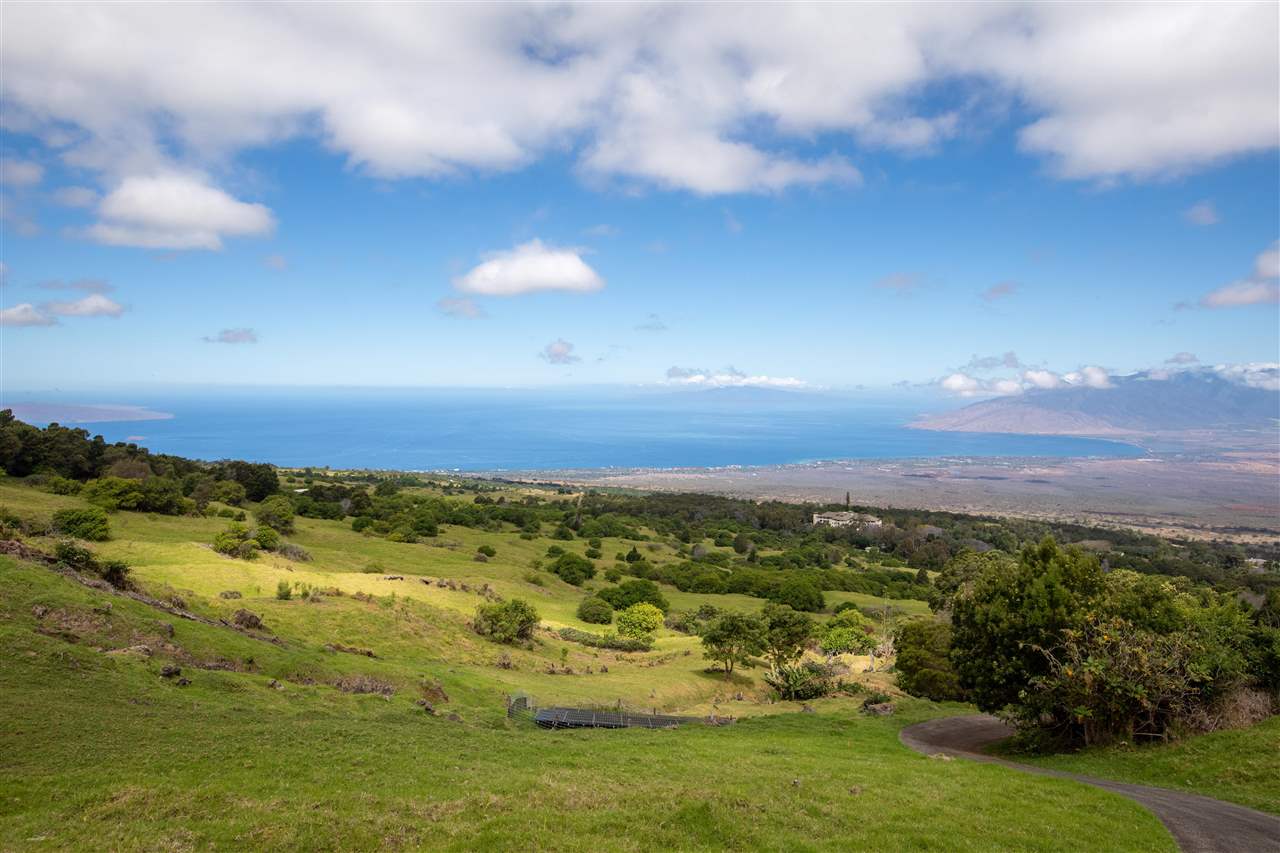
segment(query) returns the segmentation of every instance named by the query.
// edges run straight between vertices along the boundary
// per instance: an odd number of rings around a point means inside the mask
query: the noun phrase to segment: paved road
[[[1280,817],[1202,796],[1166,789],[1113,781],[1007,761],[979,752],[984,746],[1012,735],[1012,730],[998,719],[986,714],[936,719],[907,727],[900,732],[900,742],[914,750],[929,755],[941,753],[1001,765],[1036,774],[1071,779],[1105,789],[1133,799],[1154,813],[1170,831],[1181,849],[1187,853],[1280,853]]]

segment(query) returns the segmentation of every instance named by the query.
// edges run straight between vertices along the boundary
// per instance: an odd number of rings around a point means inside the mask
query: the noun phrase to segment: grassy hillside
[[[1156,819],[1129,802],[1082,786],[911,754],[896,741],[899,727],[928,716],[965,710],[899,697],[897,714],[887,718],[862,715],[858,697],[818,700],[808,714],[796,703],[772,702],[756,668],[726,677],[708,671],[696,638],[663,630],[651,652],[620,654],[567,643],[543,630],[531,649],[500,647],[474,634],[466,623],[486,590],[534,602],[546,627],[591,628],[573,615],[584,591],[528,567],[550,540],[450,526],[424,545],[358,535],[342,522],[300,519],[291,537],[314,557],[299,564],[269,553],[251,562],[222,556],[207,546],[227,520],[118,512],[111,515],[112,540],[91,545],[99,557],[127,560],[136,585],[164,607],[84,585],[41,562],[0,558],[0,835],[5,849],[198,847],[288,849],[437,848],[467,850],[530,844],[563,850],[908,848],[1056,850],[1081,846],[1065,839],[1107,838],[1109,849],[1170,850],[1172,843]],[[543,702],[611,704],[747,718],[728,728],[686,727],[676,731],[548,732],[506,718],[504,697],[518,691]],[[0,506],[34,521],[83,501],[0,480]],[[764,602],[744,596],[684,593],[665,587],[674,609],[714,605],[756,611]],[[888,675],[864,672],[866,658],[847,658],[853,680],[892,691]],[[260,617],[265,629],[245,631],[222,623],[243,607]],[[279,581],[325,590],[325,594],[278,600]],[[27,546],[51,550],[54,539],[29,535]],[[655,540],[649,560],[677,558]],[[473,559],[480,543],[497,551],[487,563]],[[624,551],[631,543],[605,541],[604,553]],[[505,651],[513,668],[495,665]],[[581,552],[584,542],[558,543]]]

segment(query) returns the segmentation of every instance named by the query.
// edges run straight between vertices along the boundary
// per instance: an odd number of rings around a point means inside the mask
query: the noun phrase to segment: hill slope
[[[1158,381],[1146,373],[1114,378],[1112,388],[1069,387],[1032,391],[1019,395],[982,401],[954,411],[928,416],[913,424],[916,428],[951,431],[1044,434],[1111,435],[1198,430],[1220,430],[1229,431],[1273,429],[1280,414],[1280,393],[1236,384],[1208,371],[1185,371]]]

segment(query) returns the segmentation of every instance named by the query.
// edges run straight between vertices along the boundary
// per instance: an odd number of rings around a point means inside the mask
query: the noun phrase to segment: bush
[[[541,575],[536,572],[531,571],[526,573],[522,576],[524,581],[539,587],[544,587],[546,582],[542,575]]]
[[[958,676],[952,667],[949,658],[951,643],[951,628],[949,624],[933,619],[910,620],[899,628],[895,637],[897,678],[899,686],[909,694],[937,701],[963,701],[964,693],[960,686]]]
[[[276,593],[276,598],[279,600],[290,600],[292,597],[292,588],[289,582],[284,580],[278,582]]]
[[[806,661],[802,663],[779,666],[764,675],[764,679],[776,692],[779,698],[784,700],[801,701],[824,697],[834,692],[836,688],[831,667],[818,661]]]
[[[764,626],[756,616],[726,611],[709,622],[702,631],[701,639],[706,657],[720,663],[727,675],[731,674],[735,665],[749,663],[752,655],[760,654],[763,650]]]
[[[306,562],[311,561],[312,557],[306,549],[299,545],[292,543],[285,543],[279,548],[278,553],[282,556],[289,560],[299,562]]]
[[[808,612],[817,612],[822,610],[825,605],[824,595],[811,581],[797,578],[793,578],[782,583],[774,594],[769,596],[771,601],[789,606],[794,610]]]
[[[252,559],[256,553],[258,546],[249,528],[238,522],[233,522],[225,529],[216,535],[212,543],[212,547],[215,551],[226,555]]]
[[[647,603],[652,605],[665,614],[670,608],[669,602],[661,592],[657,584],[652,581],[644,579],[631,580],[611,589],[602,590],[598,595],[606,601],[616,610],[624,610],[636,604]]]
[[[600,559],[603,555],[601,549],[590,547],[584,551],[586,557],[590,559]]]
[[[261,550],[273,551],[278,550],[282,542],[280,535],[272,528],[264,526],[260,526],[254,531],[253,539]]]
[[[841,654],[863,654],[870,653],[877,645],[874,636],[868,633],[862,628],[843,625],[833,625],[829,624],[819,636],[819,644],[823,653],[829,656]]]
[[[52,518],[53,528],[57,531],[70,536],[90,541],[105,541],[110,538],[108,517],[103,509],[95,506],[81,509],[66,509],[55,512]]]
[[[616,619],[618,633],[626,637],[637,639],[649,637],[663,625],[664,615],[662,611],[652,604],[644,602],[632,605],[618,613]]]
[[[590,596],[583,599],[577,609],[577,615],[580,620],[594,624],[610,624],[613,619],[613,607],[605,600],[597,596]]]
[[[98,575],[113,586],[123,589],[129,588],[128,575],[130,570],[127,564],[118,560],[99,561],[91,551],[68,540],[58,542],[55,546],[54,557],[61,563],[82,572]]]
[[[572,553],[563,553],[548,566],[547,570],[555,574],[567,583],[575,586],[579,586],[588,579],[593,578],[597,572],[593,563],[582,556]]]
[[[269,527],[280,533],[288,533],[293,532],[295,512],[293,507],[288,498],[281,495],[274,495],[263,500],[254,515],[259,524]]]
[[[623,637],[613,634],[599,635],[571,628],[563,628],[558,633],[562,639],[582,644],[591,647],[627,652],[635,652],[648,651],[652,648],[652,637],[633,638]]]
[[[73,495],[78,493],[82,489],[82,484],[77,480],[56,476],[50,478],[46,485],[52,494],[63,495]]]
[[[473,624],[474,630],[479,634],[499,643],[511,644],[532,639],[534,630],[539,622],[539,615],[531,605],[520,599],[514,599],[505,602],[479,605]]]
[[[477,548],[477,552],[487,558],[491,558],[496,556],[496,550],[492,545],[484,544]]]

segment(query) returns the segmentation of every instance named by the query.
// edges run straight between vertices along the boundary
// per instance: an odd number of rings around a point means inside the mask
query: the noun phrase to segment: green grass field
[[[358,535],[343,523],[303,519],[289,539],[309,549],[315,560],[296,564],[269,554],[253,563],[224,557],[207,547],[226,520],[119,513],[111,515],[113,540],[92,546],[101,556],[127,559],[140,586],[154,597],[178,596],[189,610],[216,621],[243,607],[261,616],[274,642],[220,626],[185,620],[140,602],[83,586],[44,566],[0,556],[0,849],[370,849],[374,848],[620,850],[682,849],[1173,850],[1172,840],[1154,817],[1130,801],[1085,786],[985,765],[920,757],[897,743],[900,727],[931,716],[972,710],[899,697],[894,717],[863,716],[858,697],[820,700],[805,714],[797,703],[773,703],[757,668],[726,678],[708,671],[696,639],[664,630],[651,653],[625,654],[588,649],[541,632],[533,649],[507,649],[476,636],[467,625],[485,586],[535,603],[545,626],[593,629],[573,616],[583,591],[541,572],[542,586],[525,581],[531,559],[542,556],[551,541],[450,527],[428,543],[404,544]],[[610,704],[741,717],[730,727],[691,726],[672,731],[548,732],[505,718],[505,696],[527,692],[541,704]],[[0,504],[24,516],[43,516],[80,502],[0,480]],[[763,602],[743,596],[685,594],[665,588],[677,610],[704,603],[755,610]],[[316,600],[274,598],[281,579],[335,591]],[[866,658],[848,658],[852,678],[891,692],[891,675],[864,672]],[[186,686],[159,674],[165,665],[181,667]],[[498,549],[488,563],[472,559],[480,543]],[[390,695],[348,692],[361,681]],[[609,539],[606,557],[631,545]],[[678,559],[663,544],[651,559]],[[373,651],[374,657],[334,650],[343,646]],[[547,672],[563,660],[574,674]],[[422,698],[434,704],[434,717],[415,703]],[[514,668],[495,665],[506,650]],[[890,602],[917,611],[921,602]]]

